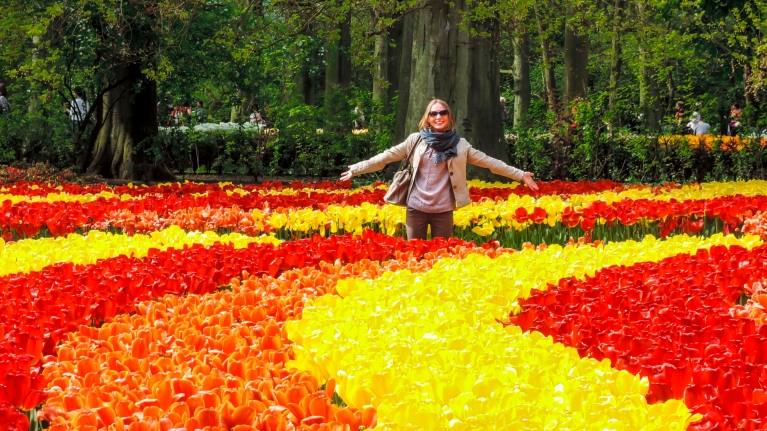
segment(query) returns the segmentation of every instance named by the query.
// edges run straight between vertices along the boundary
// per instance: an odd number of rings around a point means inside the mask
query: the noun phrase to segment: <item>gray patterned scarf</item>
[[[457,145],[460,140],[460,137],[456,130],[444,132],[434,132],[429,128],[420,131],[420,136],[427,144],[431,148],[436,152],[435,164],[438,164],[451,158],[457,155]]]

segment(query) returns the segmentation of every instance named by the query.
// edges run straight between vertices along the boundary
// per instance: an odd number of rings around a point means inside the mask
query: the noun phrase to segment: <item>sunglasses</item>
[[[449,113],[449,111],[447,110],[442,110],[440,111],[431,111],[427,114],[431,117],[436,117],[439,115],[443,117],[446,117]]]

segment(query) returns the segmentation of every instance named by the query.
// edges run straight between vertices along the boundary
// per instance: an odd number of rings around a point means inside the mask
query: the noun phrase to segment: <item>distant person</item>
[[[249,123],[252,124],[256,124],[257,122],[257,110],[254,106],[253,108],[252,106],[251,111],[249,118]]]
[[[266,127],[266,122],[260,111],[259,112],[257,107],[253,107],[252,109],[251,107],[251,113],[249,119],[250,124],[258,125],[260,128]]]
[[[74,90],[74,100],[73,100],[67,104],[66,111],[72,123],[73,129],[76,133],[83,127],[90,107],[88,103],[84,98],[85,92],[81,87],[76,87]]]
[[[190,101],[186,101],[184,104],[182,108],[182,125],[186,126],[190,121],[193,117],[193,110]]]
[[[363,128],[365,120],[364,112],[362,110],[362,102],[358,102],[358,103],[353,112],[354,112],[355,116],[354,127],[355,130],[360,130]]]
[[[675,121],[676,119],[678,126],[679,124],[680,126],[683,121],[685,114],[685,112],[682,101],[677,101],[675,107]]]
[[[158,124],[166,127],[172,126],[173,122],[174,106],[169,97],[166,97],[157,104]]]
[[[175,125],[180,126],[186,126],[186,119],[191,117],[192,114],[191,109],[191,103],[187,101],[180,106],[174,106],[172,113],[174,120]]]
[[[197,103],[196,107],[194,111],[194,116],[198,124],[201,124],[205,122],[205,111],[203,101],[197,101]]]
[[[687,122],[687,127],[690,131],[690,133],[694,135],[698,122],[700,122],[701,117],[699,113],[697,112],[693,112],[693,113],[688,123]]]
[[[500,97],[501,113],[502,118],[502,122],[506,122],[508,119],[508,113],[506,105],[505,107],[506,101],[505,97]]]
[[[691,129],[693,135],[700,136],[709,134],[710,124],[706,123],[707,122],[702,121],[700,114],[698,112],[694,112],[687,126]]]
[[[736,101],[731,108],[730,116],[730,120],[728,124],[728,131],[730,136],[736,136],[737,132],[741,125],[742,115],[742,111],[738,103]]]
[[[0,83],[0,114],[9,114],[11,110],[11,105],[7,97],[8,95],[6,86],[4,83]]]
[[[681,101],[676,103],[676,108],[674,112],[674,120],[676,120],[676,124],[674,127],[674,133],[684,133],[685,126],[683,126],[684,120],[685,115],[684,106]]]

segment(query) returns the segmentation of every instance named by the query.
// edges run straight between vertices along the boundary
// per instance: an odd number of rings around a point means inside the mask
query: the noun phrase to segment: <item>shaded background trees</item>
[[[649,136],[684,132],[673,118],[676,101],[685,104],[685,118],[698,110],[717,133],[725,133],[730,107],[736,101],[744,107],[742,134],[760,134],[767,126],[764,104],[767,63],[764,19],[766,0],[613,0],[597,3],[584,0],[480,0],[449,2],[438,0],[216,0],[122,0],[53,0],[10,0],[0,5],[0,79],[9,85],[14,112],[1,120],[0,162],[45,161],[93,175],[127,179],[166,179],[187,173],[247,171],[252,174],[333,176],[349,164],[400,141],[413,132],[427,100],[437,96],[450,102],[457,115],[459,133],[491,155],[555,177],[578,178],[590,175],[624,178],[630,175],[619,167],[627,133]],[[242,131],[232,134],[174,133],[161,128],[169,119],[159,106],[192,104],[203,101],[206,122],[247,122],[251,111],[259,111],[280,132],[267,136]],[[85,88],[92,109],[83,124],[73,124],[62,111],[77,85]],[[499,96],[508,98],[509,121],[502,122]],[[367,134],[352,134],[352,125],[363,117]],[[185,126],[194,125],[198,117],[182,117]],[[569,166],[574,162],[591,161],[588,167]]]

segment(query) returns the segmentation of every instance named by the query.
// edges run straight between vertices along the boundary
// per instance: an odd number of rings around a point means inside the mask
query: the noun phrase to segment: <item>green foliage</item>
[[[525,170],[535,172],[538,178],[544,180],[593,180],[597,178],[610,179],[619,182],[660,184],[666,182],[686,183],[690,182],[723,181],[767,178],[767,150],[756,140],[748,141],[744,148],[736,151],[716,139],[709,151],[703,147],[693,148],[684,136],[668,141],[652,135],[628,133],[610,135],[603,132],[596,141],[589,133],[573,135],[570,141],[562,142],[563,137],[530,129],[525,129],[507,139],[509,156],[513,164]]]
[[[276,111],[277,119],[278,136],[267,145],[270,155],[270,166],[276,175],[327,177],[345,171],[350,164],[371,157],[391,145],[393,116],[378,115],[378,107],[372,104],[369,93],[358,91],[352,97],[348,97],[342,92],[336,92],[331,96],[335,99],[320,106],[311,106],[303,104],[284,105]],[[352,129],[356,116],[353,107],[359,105],[365,114],[367,133],[353,134]]]
[[[76,131],[73,123],[64,115],[59,112],[52,112],[45,110],[36,110],[32,112],[22,112],[15,110],[9,115],[0,115],[0,164],[8,164],[22,161],[29,162],[41,162],[48,163],[57,168],[62,169],[73,168],[81,162],[85,151],[85,144],[80,136]],[[91,128],[86,128],[86,134]]]

